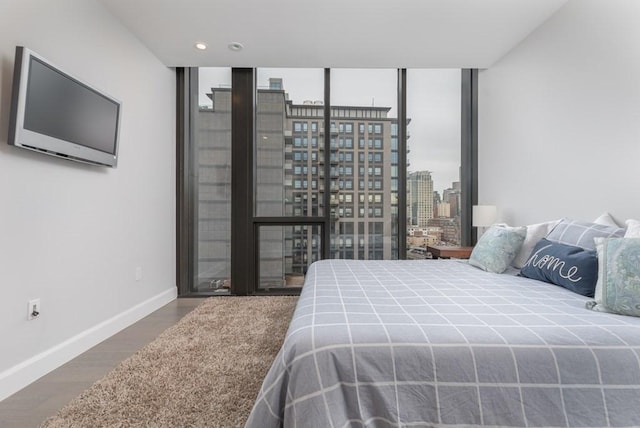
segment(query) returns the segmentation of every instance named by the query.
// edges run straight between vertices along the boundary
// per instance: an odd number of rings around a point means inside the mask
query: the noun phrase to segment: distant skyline
[[[461,74],[459,69],[407,69],[407,116],[411,121],[408,127],[410,153],[408,157],[410,172],[425,170],[431,171],[435,190],[442,194],[443,190],[451,187],[453,182],[459,181],[460,153],[460,130]],[[331,97],[333,105],[341,105],[390,107],[389,117],[397,117],[397,69],[331,69]],[[282,78],[284,90],[295,104],[301,104],[305,101],[323,100],[324,69],[304,69],[258,68],[257,77],[258,88],[268,88],[270,78]],[[200,87],[199,96],[200,104],[210,104],[210,100],[206,95],[214,87],[231,87],[231,68],[200,68]]]

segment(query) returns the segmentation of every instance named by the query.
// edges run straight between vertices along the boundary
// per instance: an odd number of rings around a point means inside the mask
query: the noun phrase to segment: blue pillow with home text
[[[521,270],[519,275],[529,278],[551,283],[568,289],[584,296],[593,297],[597,281],[598,263],[596,251],[575,246],[553,242],[543,238],[535,246],[527,261]]]

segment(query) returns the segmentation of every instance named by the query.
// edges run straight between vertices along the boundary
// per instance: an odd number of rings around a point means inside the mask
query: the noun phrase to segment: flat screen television
[[[17,45],[16,50],[8,144],[75,161],[111,167],[117,167],[120,123],[122,103],[114,98],[62,70],[31,50]]]

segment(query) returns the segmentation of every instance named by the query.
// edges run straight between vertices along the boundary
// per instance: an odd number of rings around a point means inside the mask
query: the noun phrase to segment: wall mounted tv
[[[16,49],[8,144],[79,162],[112,167],[116,167],[118,158],[118,148],[121,112],[121,102],[63,71],[36,53],[20,45]]]

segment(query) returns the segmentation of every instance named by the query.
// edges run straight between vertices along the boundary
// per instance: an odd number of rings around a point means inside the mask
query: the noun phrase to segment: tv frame
[[[87,164],[111,167],[117,167],[122,111],[122,102],[90,84],[66,72],[35,52],[23,46],[16,46],[12,94],[8,144],[25,149],[49,155]],[[117,114],[113,153],[102,151],[85,145],[26,129],[24,123],[28,85],[30,73],[30,64],[33,57],[47,67],[89,90],[117,105]]]

